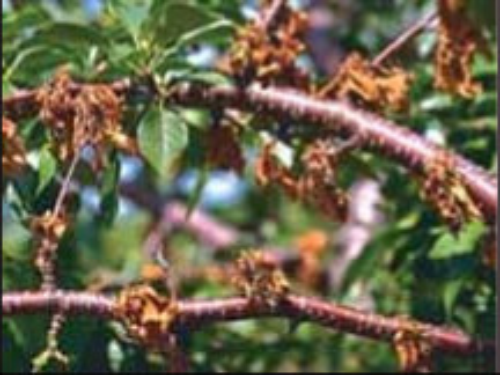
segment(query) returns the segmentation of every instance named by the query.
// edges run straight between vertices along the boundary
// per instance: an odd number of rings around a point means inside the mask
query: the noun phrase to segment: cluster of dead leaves
[[[419,327],[405,327],[396,333],[393,339],[394,346],[402,371],[409,373],[427,373],[431,372],[432,364],[432,346],[427,337],[424,330]],[[405,326],[411,323],[404,322]]]
[[[308,90],[309,86],[308,75],[296,66],[297,57],[304,51],[305,47],[301,39],[307,27],[307,15],[303,12],[297,11],[285,4],[274,18],[272,28],[267,24],[258,20],[250,23],[241,29],[236,36],[236,40],[227,56],[221,61],[220,66],[222,71],[236,78],[238,82],[246,84],[254,80],[266,85],[289,86]],[[266,14],[272,2],[264,0],[260,14]]]
[[[89,84],[81,85],[77,90],[68,72],[62,68],[55,76],[54,80],[40,90],[37,97],[41,107],[40,118],[49,128],[54,139],[54,143],[58,156],[63,160],[69,160],[85,146],[92,146],[96,152],[95,167],[101,167],[106,145],[110,144],[126,152],[137,153],[137,147],[134,141],[128,137],[122,132],[120,123],[122,114],[121,101],[109,86],[102,84]]]
[[[17,126],[11,121],[3,116],[2,121],[2,172],[5,177],[12,177],[23,171],[27,164],[26,158],[26,154],[23,142],[17,133]]]
[[[473,23],[466,13],[466,0],[438,0],[439,21],[438,42],[435,60],[435,66],[436,70],[434,83],[435,87],[444,91],[461,96],[465,98],[470,98],[480,93],[482,89],[480,84],[473,81],[471,70],[471,64],[476,53],[479,52],[489,56],[489,53],[486,42],[480,30]]]
[[[178,313],[178,306],[175,300],[160,295],[151,287],[147,285],[137,285],[132,287],[124,289],[118,297],[116,304],[115,310],[117,314],[123,321],[131,338],[136,340],[150,347],[157,348],[161,348],[165,343],[170,334],[170,328]]]
[[[330,141],[318,140],[309,145],[302,156],[303,172],[297,177],[289,170],[282,166],[272,153],[274,143],[268,143],[264,148],[255,165],[255,172],[257,183],[262,186],[266,186],[272,183],[281,187],[292,199],[299,199],[313,206],[332,219],[343,222],[347,219],[348,211],[348,195],[336,184],[336,171],[338,163],[338,153]]]
[[[316,93],[319,97],[345,100],[346,99],[356,104],[380,111],[390,109],[395,112],[407,110],[409,103],[408,98],[410,86],[413,78],[411,74],[400,68],[394,67],[373,66],[370,62],[365,59],[359,53],[355,52],[348,56],[338,70],[334,77],[323,87]]]
[[[230,124],[222,123],[211,128],[207,133],[205,139],[205,143],[208,163],[214,167],[228,170],[232,170],[240,174],[242,173],[245,165],[245,161],[243,155],[241,147],[237,140],[238,134],[237,135],[238,130]]]
[[[275,307],[279,302],[289,291],[289,284],[285,276],[274,259],[263,252],[258,250],[250,250],[243,253],[241,257],[236,260],[232,282],[241,293],[252,301],[259,304],[264,304],[268,306]]]
[[[460,174],[456,170],[454,159],[447,152],[443,151],[429,161],[425,168],[423,176],[418,176],[421,186],[422,195],[437,211],[441,217],[453,232],[458,232],[464,224],[474,219],[478,219],[482,220],[483,216],[479,208],[471,196],[468,188]]]

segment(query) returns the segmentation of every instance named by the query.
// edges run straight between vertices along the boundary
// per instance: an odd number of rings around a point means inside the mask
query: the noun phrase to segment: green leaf
[[[75,49],[81,48],[83,46],[89,46],[96,45],[104,48],[109,45],[108,39],[94,27],[71,23],[62,22],[52,24],[46,27],[42,27],[36,32],[34,37],[30,39],[30,44],[44,43],[48,43],[52,45],[67,45],[71,46]]]
[[[186,33],[179,38],[178,47],[184,46],[188,44],[191,44],[207,40],[214,41],[220,38],[224,38],[229,36],[235,31],[236,27],[234,23],[229,20],[225,19],[219,19]]]
[[[118,185],[120,173],[120,163],[115,153],[112,159],[109,164],[109,165],[104,174],[102,183],[101,192],[100,215],[100,221],[106,226],[112,225],[118,211],[119,205]]]
[[[49,150],[46,147],[41,150],[38,168],[38,184],[36,192],[36,195],[39,195],[45,188],[52,179],[56,173],[57,169],[57,162],[56,160]]]
[[[443,303],[447,316],[451,317],[455,303],[463,287],[464,281],[465,280],[460,279],[456,280],[450,281],[445,285],[443,296]]]
[[[156,1],[151,10],[151,14],[143,29],[144,34],[151,43],[159,47],[167,47],[172,45],[185,34],[207,25],[217,20],[220,17],[212,13],[201,7],[184,2]]]
[[[482,222],[474,221],[469,224],[456,236],[447,232],[439,238],[431,249],[428,255],[429,259],[437,260],[444,259],[473,252],[476,248],[477,242],[486,231],[486,227]]]
[[[14,88],[11,82],[5,79],[5,77],[2,78],[4,78],[2,84],[2,93],[3,97],[7,97],[6,96],[11,94],[14,92]]]
[[[21,335],[17,327],[14,322],[2,322],[2,352],[4,359],[2,362],[2,372],[6,373],[24,371],[29,371],[29,357],[23,349],[21,342],[22,340],[18,337]]]
[[[112,13],[117,17],[119,21],[136,41],[140,33],[142,25],[147,18],[149,14],[152,1],[150,0],[145,1],[139,0],[118,0],[109,2],[109,7]]]
[[[176,160],[188,144],[188,130],[185,124],[179,116],[172,112],[161,108],[154,108],[148,112],[141,123],[138,130],[138,141],[141,152],[149,163],[159,175],[163,177],[169,173],[174,161]]]

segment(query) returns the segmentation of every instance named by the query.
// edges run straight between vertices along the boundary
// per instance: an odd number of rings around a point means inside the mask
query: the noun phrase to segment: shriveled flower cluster
[[[313,206],[334,220],[345,221],[348,213],[348,195],[336,184],[336,170],[338,163],[338,155],[334,146],[330,141],[318,140],[308,146],[302,157],[303,171],[297,178],[287,169],[281,165],[272,154],[273,143],[267,144],[256,163],[255,170],[257,182],[263,187],[272,183],[279,185],[289,195],[294,199],[299,199]]]
[[[40,118],[48,126],[55,141],[54,145],[60,158],[64,160],[68,160],[83,147],[89,145],[96,149],[96,165],[100,167],[107,144],[110,144],[123,150],[132,153],[136,152],[135,142],[122,133],[120,122],[121,118],[121,101],[110,87],[104,84],[82,85],[77,91],[73,87],[73,82],[66,70],[61,70],[50,83],[40,90],[38,97],[41,107]]]
[[[413,325],[405,320],[403,320],[403,324],[405,327],[401,329],[394,335],[393,340],[394,347],[401,367],[401,371],[412,373],[427,373],[431,372],[432,362],[432,345],[429,340],[424,329],[420,327]]]
[[[240,30],[228,55],[220,64],[222,70],[233,76],[241,83],[248,83],[254,80],[266,85],[271,84],[281,86],[287,86],[306,89],[310,86],[307,74],[296,66],[297,57],[303,52],[305,47],[301,38],[307,27],[307,18],[305,13],[294,10],[287,5],[283,5],[275,17],[272,29],[265,22],[253,21]],[[261,14],[265,14],[271,5],[272,1],[263,1]]]
[[[241,293],[252,301],[258,304],[264,304],[273,307],[277,305],[280,301],[289,291],[290,287],[288,281],[274,260],[261,251],[255,250],[251,250],[243,253],[243,255],[236,261],[233,279],[233,283]]]
[[[483,216],[479,208],[471,196],[467,187],[463,180],[456,170],[453,158],[443,151],[427,164],[425,170],[424,175],[418,177],[421,185],[421,191],[423,196],[428,202],[434,206],[440,216],[453,232],[457,232],[466,223],[474,219],[478,219],[482,220]]]
[[[123,321],[131,338],[136,340],[152,348],[159,348],[166,342],[171,333],[170,330],[172,323],[175,319],[178,311],[178,307],[176,301],[170,298],[160,295],[151,287],[147,285],[137,285],[123,290],[118,297],[116,305],[116,313]]]
[[[467,98],[472,97],[480,93],[482,89],[480,84],[473,81],[471,70],[471,65],[474,57],[477,52],[488,54],[487,46],[485,40],[480,31],[472,22],[466,13],[466,1],[462,0],[438,0],[439,22],[438,42],[435,60],[435,77],[434,84],[436,88]]]

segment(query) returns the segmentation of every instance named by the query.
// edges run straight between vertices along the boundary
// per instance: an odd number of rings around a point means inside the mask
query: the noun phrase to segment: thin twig
[[[386,47],[372,60],[371,65],[374,67],[379,67],[382,63],[399,50],[409,41],[422,32],[431,22],[437,18],[437,12],[433,11],[422,18],[412,25],[397,38],[393,41]]]
[[[53,216],[58,217],[61,212],[63,205],[65,199],[69,190],[70,184],[75,170],[81,155],[80,148],[75,153],[71,161],[71,163],[62,183],[61,188],[57,197],[56,200],[53,211]]]
[[[278,19],[283,9],[286,5],[287,1],[285,0],[274,0],[270,6],[262,13],[259,19],[259,23],[261,27],[269,32],[273,32]]]

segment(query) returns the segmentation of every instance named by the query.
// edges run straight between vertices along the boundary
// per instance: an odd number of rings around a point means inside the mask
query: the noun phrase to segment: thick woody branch
[[[169,99],[171,103],[192,106],[215,107],[229,107],[256,113],[266,113],[273,116],[324,128],[337,135],[349,137],[354,136],[358,138],[360,148],[368,149],[383,155],[415,172],[423,171],[426,164],[440,153],[443,149],[414,132],[381,117],[354,107],[348,104],[336,101],[319,100],[295,91],[273,88],[262,88],[255,85],[243,91],[233,87],[212,87],[190,84],[184,84],[171,91]],[[494,223],[496,219],[497,195],[497,183],[496,178],[471,162],[456,154],[452,154],[457,166],[457,171],[463,178],[488,221]]]
[[[222,87],[212,87],[200,84],[184,83],[170,89],[167,102],[176,105],[213,108],[226,107],[247,111],[253,113],[263,113],[296,122],[305,123],[325,129],[336,135],[348,137],[356,136],[359,141],[359,147],[381,154],[406,167],[413,172],[421,172],[426,164],[440,153],[442,148],[405,127],[394,123],[379,116],[338,101],[320,100],[299,92],[276,88],[263,88],[255,85],[245,89],[230,86]],[[461,175],[476,202],[490,224],[496,221],[497,196],[497,182],[495,177],[473,163],[450,151],[456,163],[457,172]],[[32,114],[37,107],[35,92],[22,92],[4,100],[3,105],[4,114],[13,119],[26,116],[25,110]],[[128,91],[135,96],[150,95],[153,90],[137,85],[130,86],[126,80],[111,84],[115,90],[122,93]]]
[[[399,318],[391,318],[360,311],[312,298],[290,295],[275,307],[263,304],[256,304],[245,298],[233,298],[209,301],[178,301],[179,310],[176,320],[176,325],[195,327],[202,325],[246,319],[276,317],[313,322],[332,329],[390,343],[397,332],[407,329],[422,329],[436,350],[457,355],[472,355],[494,351],[494,343],[472,339],[461,331],[444,328]],[[2,310],[5,317],[23,314],[32,314],[62,311],[68,314],[84,314],[106,319],[119,319],[114,310],[114,298],[83,292],[7,292],[2,297]]]

